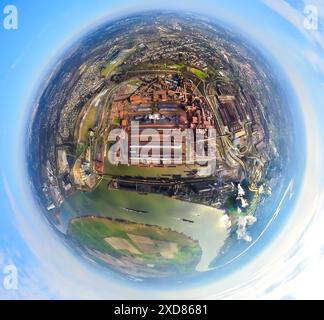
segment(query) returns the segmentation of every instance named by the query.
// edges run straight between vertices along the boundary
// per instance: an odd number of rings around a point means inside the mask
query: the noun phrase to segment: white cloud
[[[324,74],[323,62],[324,48],[324,40],[322,26],[324,23],[324,2],[321,0],[307,0],[303,2],[302,10],[298,9],[294,7],[286,1],[267,0],[263,0],[264,4],[272,10],[278,14],[287,21],[313,46],[313,50],[311,53],[308,49],[305,55],[305,59],[308,59],[309,63],[318,71]],[[304,13],[304,9],[307,5],[311,5],[317,7],[318,18],[318,22],[319,28],[316,30],[307,30],[304,25],[305,14]]]
[[[305,56],[311,64],[314,69],[319,73],[323,74],[324,76],[324,56],[322,56],[316,52],[311,50],[306,50],[304,53]]]

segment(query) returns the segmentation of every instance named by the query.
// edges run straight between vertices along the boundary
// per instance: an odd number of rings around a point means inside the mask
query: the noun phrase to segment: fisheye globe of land
[[[108,22],[89,33],[71,47],[58,62],[40,93],[34,109],[29,150],[29,167],[35,193],[44,214],[60,237],[85,259],[119,274],[138,279],[172,278],[181,275],[188,277],[217,268],[223,265],[254,239],[251,230],[257,230],[259,220],[265,213],[264,199],[271,199],[274,186],[280,186],[284,169],[287,149],[283,147],[282,140],[287,131],[287,116],[283,107],[280,89],[267,62],[245,39],[212,21],[192,15],[180,15],[172,13],[155,12],[135,15]]]

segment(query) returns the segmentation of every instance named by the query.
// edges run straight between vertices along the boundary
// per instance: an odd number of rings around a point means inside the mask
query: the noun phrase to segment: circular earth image
[[[152,12],[132,15],[107,22],[88,33],[70,47],[51,70],[41,87],[33,110],[28,151],[28,165],[34,192],[42,211],[58,235],[76,252],[86,260],[125,276],[138,279],[174,278],[181,275],[190,277],[213,270],[225,265],[246,249],[263,230],[280,200],[287,181],[285,171],[290,158],[289,109],[280,85],[267,59],[247,40],[230,29],[209,19],[191,14],[179,14],[168,12]]]

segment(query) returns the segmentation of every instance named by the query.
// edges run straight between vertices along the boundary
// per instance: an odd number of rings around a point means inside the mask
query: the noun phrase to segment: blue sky
[[[0,161],[0,298],[74,298],[97,297],[112,298],[132,297],[137,289],[124,287],[115,281],[105,282],[94,288],[91,284],[102,281],[99,275],[89,270],[76,259],[72,257],[67,249],[57,243],[55,236],[51,234],[45,220],[40,216],[32,203],[22,164],[23,144],[25,134],[23,130],[35,92],[44,79],[45,72],[49,70],[61,52],[71,41],[106,17],[147,9],[162,8],[161,1],[94,0],[46,1],[5,0],[0,3],[0,20],[4,19],[3,9],[7,3],[17,6],[19,17],[19,30],[5,30],[0,23],[0,91],[1,95],[0,124],[0,143],[2,154]],[[287,255],[304,233],[303,243],[307,241],[307,232],[314,234],[313,224],[308,224],[315,217],[322,226],[322,192],[323,182],[322,165],[323,130],[320,124],[324,119],[323,107],[324,95],[324,49],[323,26],[324,6],[323,1],[292,1],[262,0],[240,1],[230,0],[212,1],[204,0],[198,1],[181,1],[163,1],[163,7],[201,12],[220,19],[232,25],[275,60],[292,86],[304,115],[308,140],[306,176],[298,207],[292,214],[295,227],[287,230],[283,239],[279,237],[272,247],[279,246],[282,256]],[[284,283],[271,293],[275,299],[288,293],[298,297],[303,294],[282,278],[282,270],[285,266],[286,280],[290,270],[294,270],[298,259],[303,260],[305,253],[298,251],[289,265],[279,264],[277,270],[260,269],[261,260],[257,260],[248,267],[251,274],[265,279],[253,287],[241,285],[249,280],[246,270],[240,274],[240,289],[233,292],[229,289],[237,285],[238,274],[217,285],[210,284],[200,291],[194,290],[184,294],[189,297],[219,297],[226,291],[238,296],[257,291],[261,297],[267,287],[274,283]],[[19,271],[19,290],[9,292],[2,289],[2,268],[9,263],[17,264]],[[303,9],[310,2],[318,7],[319,21],[318,31],[305,30]],[[175,297],[177,293],[144,292],[142,297]],[[115,296],[106,291],[107,284],[114,288]],[[265,251],[262,259],[270,259]],[[309,271],[308,284],[312,281]],[[307,278],[304,268],[302,277]],[[61,261],[70,261],[66,265]],[[310,225],[306,232],[305,225]],[[324,291],[317,294],[324,296]]]

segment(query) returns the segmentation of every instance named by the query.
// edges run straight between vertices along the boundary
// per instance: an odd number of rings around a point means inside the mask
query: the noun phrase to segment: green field
[[[77,146],[76,151],[76,155],[75,153],[76,158],[78,158],[85,152],[87,147],[88,147],[88,143],[78,143]]]
[[[87,142],[88,140],[88,138],[89,130],[92,129],[95,123],[96,118],[97,114],[97,110],[95,106],[92,105],[88,108],[90,108],[87,112],[87,113],[84,119],[82,119],[82,122],[80,126],[79,139],[80,142]]]
[[[169,65],[165,64],[165,68],[167,69],[174,70],[182,70],[186,67],[185,64],[173,64]]]
[[[201,79],[206,79],[208,76],[208,74],[203,71],[199,69],[190,67],[189,69],[188,67],[188,71],[195,75]]]
[[[68,235],[81,246],[88,249],[98,251],[103,254],[107,254],[115,258],[119,258],[123,256],[134,258],[140,258],[141,263],[146,264],[154,264],[156,269],[162,269],[167,272],[168,268],[182,272],[194,269],[201,257],[201,249],[197,243],[183,235],[171,230],[148,225],[117,221],[108,218],[90,217],[84,217],[72,220],[69,226]],[[138,253],[133,253],[124,248],[122,249],[116,249],[104,239],[114,238],[115,241],[122,241],[127,243],[138,251]],[[130,238],[130,236],[137,236],[151,242],[151,247],[145,250],[141,249],[140,245]],[[167,248],[171,243],[175,249],[171,257],[162,257],[159,250],[163,251],[163,245]]]
[[[125,233],[120,231],[117,226],[113,221],[87,218],[81,218],[72,220],[69,226],[68,233],[72,238],[80,244],[92,250],[97,250],[104,253],[109,253],[117,257],[121,254],[114,250],[103,240],[107,237],[122,237],[123,239]]]
[[[117,68],[118,64],[116,63],[108,63],[103,71],[102,70],[102,75],[106,77],[107,77]]]
[[[168,70],[176,72],[182,71],[186,71],[191,73],[201,79],[205,79],[208,78],[209,74],[197,68],[187,66],[187,65],[179,63],[180,64],[169,64],[166,63],[162,64],[149,64],[145,67],[148,69],[160,70],[160,69],[164,70]]]

